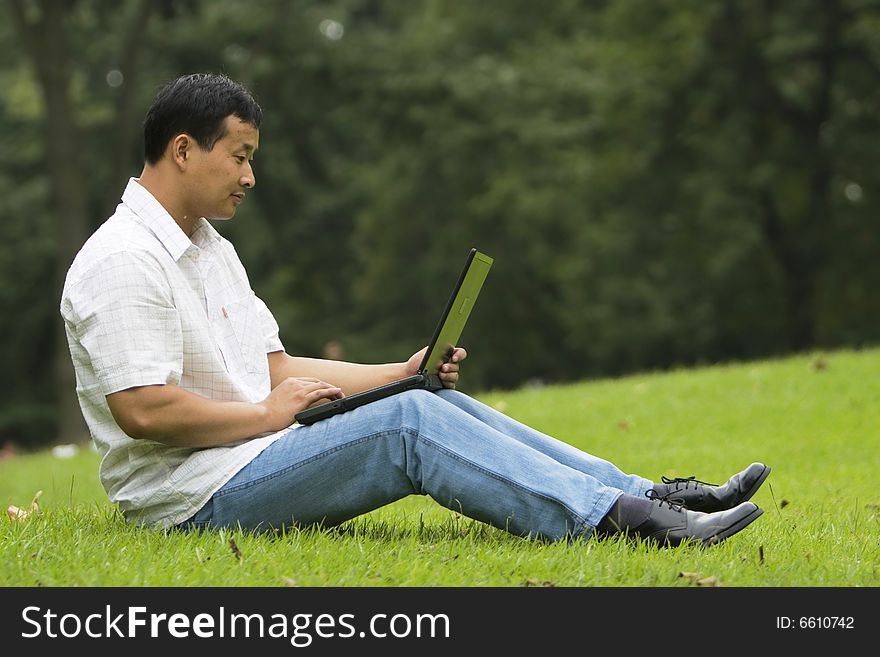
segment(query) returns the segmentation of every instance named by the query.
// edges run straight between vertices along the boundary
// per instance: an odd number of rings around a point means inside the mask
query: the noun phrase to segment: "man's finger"
[[[342,396],[342,390],[337,387],[326,385],[324,385],[309,391],[307,395],[320,398],[338,396]]]
[[[324,381],[316,380],[303,387],[310,390],[314,390],[330,388],[336,388],[338,387]]]

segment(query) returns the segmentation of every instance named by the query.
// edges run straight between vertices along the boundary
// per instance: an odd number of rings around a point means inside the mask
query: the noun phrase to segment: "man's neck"
[[[146,165],[137,182],[153,195],[187,236],[191,238],[198,226],[200,217],[192,216],[182,209],[181,205],[174,195],[168,192],[169,186],[165,179],[167,174],[163,173],[159,168]]]

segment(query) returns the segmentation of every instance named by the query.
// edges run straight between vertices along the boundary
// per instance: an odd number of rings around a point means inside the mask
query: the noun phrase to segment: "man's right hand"
[[[295,415],[302,410],[318,402],[339,399],[344,396],[342,389],[319,379],[308,377],[288,377],[274,388],[267,398],[260,403],[268,412],[268,431],[279,431],[285,429],[295,422]]]

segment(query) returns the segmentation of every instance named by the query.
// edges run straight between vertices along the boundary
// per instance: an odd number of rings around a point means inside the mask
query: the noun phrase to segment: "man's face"
[[[245,198],[245,190],[254,187],[255,179],[251,164],[254,153],[258,149],[259,130],[234,116],[225,118],[226,134],[216,142],[212,150],[204,151],[195,143],[186,155],[192,159],[188,168],[187,191],[189,210],[192,216],[210,219],[229,219],[233,217],[237,207]]]

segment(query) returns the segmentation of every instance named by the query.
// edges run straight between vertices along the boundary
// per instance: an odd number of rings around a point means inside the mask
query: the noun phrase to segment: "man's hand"
[[[449,361],[442,364],[438,373],[444,387],[454,389],[459,379],[460,368],[459,364],[467,357],[467,353],[465,349],[460,347],[455,347]],[[405,367],[407,376],[418,374],[418,369],[425,356],[428,347],[425,347],[414,354],[407,362]]]
[[[268,425],[270,431],[279,431],[288,427],[294,423],[296,413],[318,402],[325,400],[329,401],[342,398],[344,395],[341,388],[332,385],[316,378],[306,377],[288,377],[275,387],[266,399],[259,403],[268,411]]]

